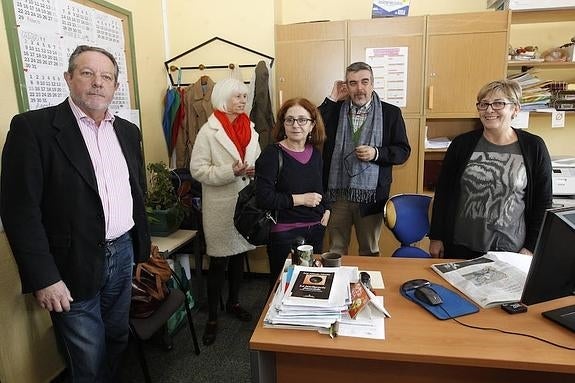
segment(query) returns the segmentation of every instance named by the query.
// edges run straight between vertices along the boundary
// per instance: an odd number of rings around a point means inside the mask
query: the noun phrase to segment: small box
[[[568,61],[575,62],[575,44],[572,44],[565,48],[568,54],[567,59]]]
[[[508,4],[508,9],[515,10],[540,10],[551,9],[570,8],[574,8],[573,0],[507,0]]]
[[[399,16],[408,16],[410,0],[373,0],[372,7],[372,18],[390,17]]]

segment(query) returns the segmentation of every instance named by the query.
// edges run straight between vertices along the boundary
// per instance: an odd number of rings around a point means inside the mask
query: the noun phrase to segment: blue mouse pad
[[[400,287],[400,293],[407,299],[421,306],[437,318],[443,320],[453,318],[478,312],[479,308],[475,304],[453,291],[438,284],[432,283],[428,286],[436,291],[443,301],[443,303],[438,305],[433,306],[421,301],[414,296],[416,290],[403,291]]]

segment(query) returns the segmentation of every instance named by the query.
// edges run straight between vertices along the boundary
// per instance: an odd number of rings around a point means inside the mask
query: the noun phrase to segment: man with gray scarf
[[[323,174],[324,187],[332,203],[331,217],[327,228],[330,240],[330,251],[347,255],[351,232],[351,227],[354,226],[359,247],[359,255],[379,256],[379,241],[383,220],[383,206],[388,198],[392,177],[392,166],[404,163],[409,158],[410,150],[405,125],[400,108],[382,101],[374,90],[374,81],[372,68],[364,62],[356,62],[347,67],[345,81],[336,81],[332,91],[319,108],[325,124],[327,137],[323,152],[324,163]]]

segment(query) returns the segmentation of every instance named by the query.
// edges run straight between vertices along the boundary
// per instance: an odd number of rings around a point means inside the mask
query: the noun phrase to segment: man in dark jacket
[[[49,311],[73,382],[113,382],[117,366],[128,339],[128,320],[131,292],[132,264],[146,260],[150,251],[150,238],[144,205],[145,181],[140,132],[137,126],[113,115],[108,109],[118,85],[118,66],[114,56],[100,48],[79,45],[70,57],[68,70],[64,74],[70,93],[69,98],[59,105],[16,115],[12,120],[2,157],[0,211],[10,245],[19,269],[23,293],[33,293],[39,305]]]
[[[383,207],[388,197],[392,178],[392,166],[404,163],[409,158],[410,152],[404,121],[399,108],[380,100],[374,89],[373,71],[369,65],[363,62],[356,62],[347,67],[345,81],[336,81],[330,95],[319,107],[326,127],[327,138],[324,148],[324,186],[333,202],[328,229],[330,241],[330,251],[347,255],[352,226],[354,226],[359,247],[359,255],[379,255],[379,241],[383,220]]]

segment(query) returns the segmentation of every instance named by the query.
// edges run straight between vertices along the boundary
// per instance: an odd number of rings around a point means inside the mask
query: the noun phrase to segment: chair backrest
[[[430,225],[429,220],[429,210],[432,197],[427,195],[419,194],[398,194],[389,198],[384,207],[384,221],[386,226],[390,229],[397,240],[401,243],[401,247],[394,252],[392,256],[417,258],[422,257],[431,257],[428,253],[412,244],[421,240],[428,234]]]

